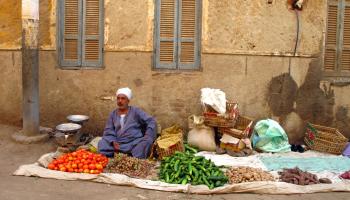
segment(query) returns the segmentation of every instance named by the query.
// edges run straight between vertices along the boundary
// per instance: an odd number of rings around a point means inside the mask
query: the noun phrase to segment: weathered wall
[[[18,51],[0,51],[0,112],[0,121],[4,123],[19,125],[21,125],[22,91],[22,79],[21,62],[22,64],[21,53]]]
[[[202,51],[208,53],[226,53],[230,54],[234,53],[277,54],[290,54],[294,51],[297,29],[295,12],[287,9],[287,1],[281,0],[274,0],[272,4],[268,4],[267,0],[242,1],[222,0],[204,0],[203,13],[203,35],[202,40],[203,46]],[[301,26],[300,39],[300,44],[297,53],[304,55],[311,55],[319,52],[324,28],[326,6],[326,0],[310,0],[305,8],[300,15]]]
[[[277,116],[284,123],[286,118],[295,118],[305,120],[318,120],[298,111],[300,104],[305,112],[320,114],[330,121],[328,125],[334,124],[346,130],[350,125],[348,112],[350,87],[331,87],[334,91],[334,104],[328,106],[325,95],[319,87],[322,74],[316,73],[318,86],[307,81],[314,74],[310,69],[311,55],[318,54],[321,49],[325,18],[325,0],[309,1],[306,8],[301,13],[301,37],[297,53],[303,57],[287,57],[293,53],[296,34],[296,22],[295,13],[288,10],[284,0],[274,0],[271,5],[265,0],[248,1],[214,0],[203,0],[202,51],[201,71],[183,72],[165,71],[152,71],[153,28],[154,8],[153,0],[105,0],[105,68],[98,70],[63,70],[57,67],[56,41],[56,0],[40,1],[40,41],[41,45],[40,60],[40,110],[42,125],[53,126],[66,120],[66,116],[73,113],[88,114],[91,118],[88,124],[91,129],[97,132],[102,129],[109,112],[116,106],[112,101],[101,100],[101,97],[112,96],[118,87],[128,86],[132,88],[135,96],[132,103],[155,115],[164,127],[177,122],[186,127],[188,114],[200,114],[201,108],[199,103],[200,89],[204,87],[220,88],[226,92],[229,99],[237,100],[242,114],[257,118]],[[10,123],[21,122],[20,53],[1,52],[0,63],[7,69],[0,72],[0,81],[1,95],[0,99],[1,107],[0,121]],[[275,80],[279,83],[283,83],[286,77],[297,92],[295,98],[288,104],[281,104],[282,113],[276,113],[271,105],[271,83]],[[303,95],[297,95],[299,90],[306,94],[313,89],[316,95],[309,97],[311,104],[321,105],[321,110],[301,103]],[[278,99],[286,91],[278,87],[273,89],[274,97]],[[298,138],[299,129],[291,133],[296,135],[293,139]],[[315,69],[320,71],[322,66],[317,63]]]
[[[4,0],[0,0],[0,34],[0,49],[19,49],[21,44],[21,30],[22,32],[21,25],[21,0],[10,0],[12,1]]]

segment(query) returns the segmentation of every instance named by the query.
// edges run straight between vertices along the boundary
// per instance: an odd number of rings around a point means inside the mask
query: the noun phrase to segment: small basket
[[[219,132],[223,134],[227,134],[233,137],[241,139],[245,138],[249,138],[251,135],[251,130],[253,122],[254,121],[250,118],[242,116],[239,116],[235,125],[233,128],[226,128],[220,127],[218,130]]]
[[[204,107],[204,113],[203,111],[204,119],[204,124],[208,126],[215,127],[225,127],[230,128],[234,127],[235,124],[238,116],[238,103],[228,102],[226,104],[226,111],[225,115],[221,115],[213,110],[210,106],[206,105]]]
[[[183,140],[180,141],[175,144],[171,146],[166,149],[160,148],[157,144],[156,146],[156,150],[158,155],[158,159],[161,160],[165,157],[173,155],[176,151],[184,152],[185,148],[184,147]]]
[[[338,155],[342,153],[348,141],[348,139],[341,134],[336,128],[332,128],[308,123],[304,139],[304,142],[313,150],[334,154],[338,154]]]

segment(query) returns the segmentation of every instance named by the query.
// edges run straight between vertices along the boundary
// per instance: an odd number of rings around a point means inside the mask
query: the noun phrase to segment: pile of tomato
[[[93,174],[97,174],[101,173],[108,163],[108,158],[102,154],[98,154],[92,153],[86,150],[82,149],[74,152],[65,154],[52,161],[48,166],[48,169],[55,170],[57,170],[65,172],[86,173]]]

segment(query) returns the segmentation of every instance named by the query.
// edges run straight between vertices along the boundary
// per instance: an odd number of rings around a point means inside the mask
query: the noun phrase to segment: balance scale
[[[56,131],[54,135],[55,139],[59,146],[69,148],[75,148],[81,145],[84,145],[88,138],[80,131],[84,123],[88,121],[89,117],[85,115],[70,115],[66,117],[69,121],[69,123],[63,123],[56,126]]]

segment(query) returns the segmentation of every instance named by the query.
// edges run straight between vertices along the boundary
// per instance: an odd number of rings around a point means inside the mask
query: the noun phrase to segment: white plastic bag
[[[221,114],[225,114],[226,110],[226,96],[224,92],[219,89],[203,88],[201,90],[201,102],[204,106],[205,104],[210,106],[216,111]]]

